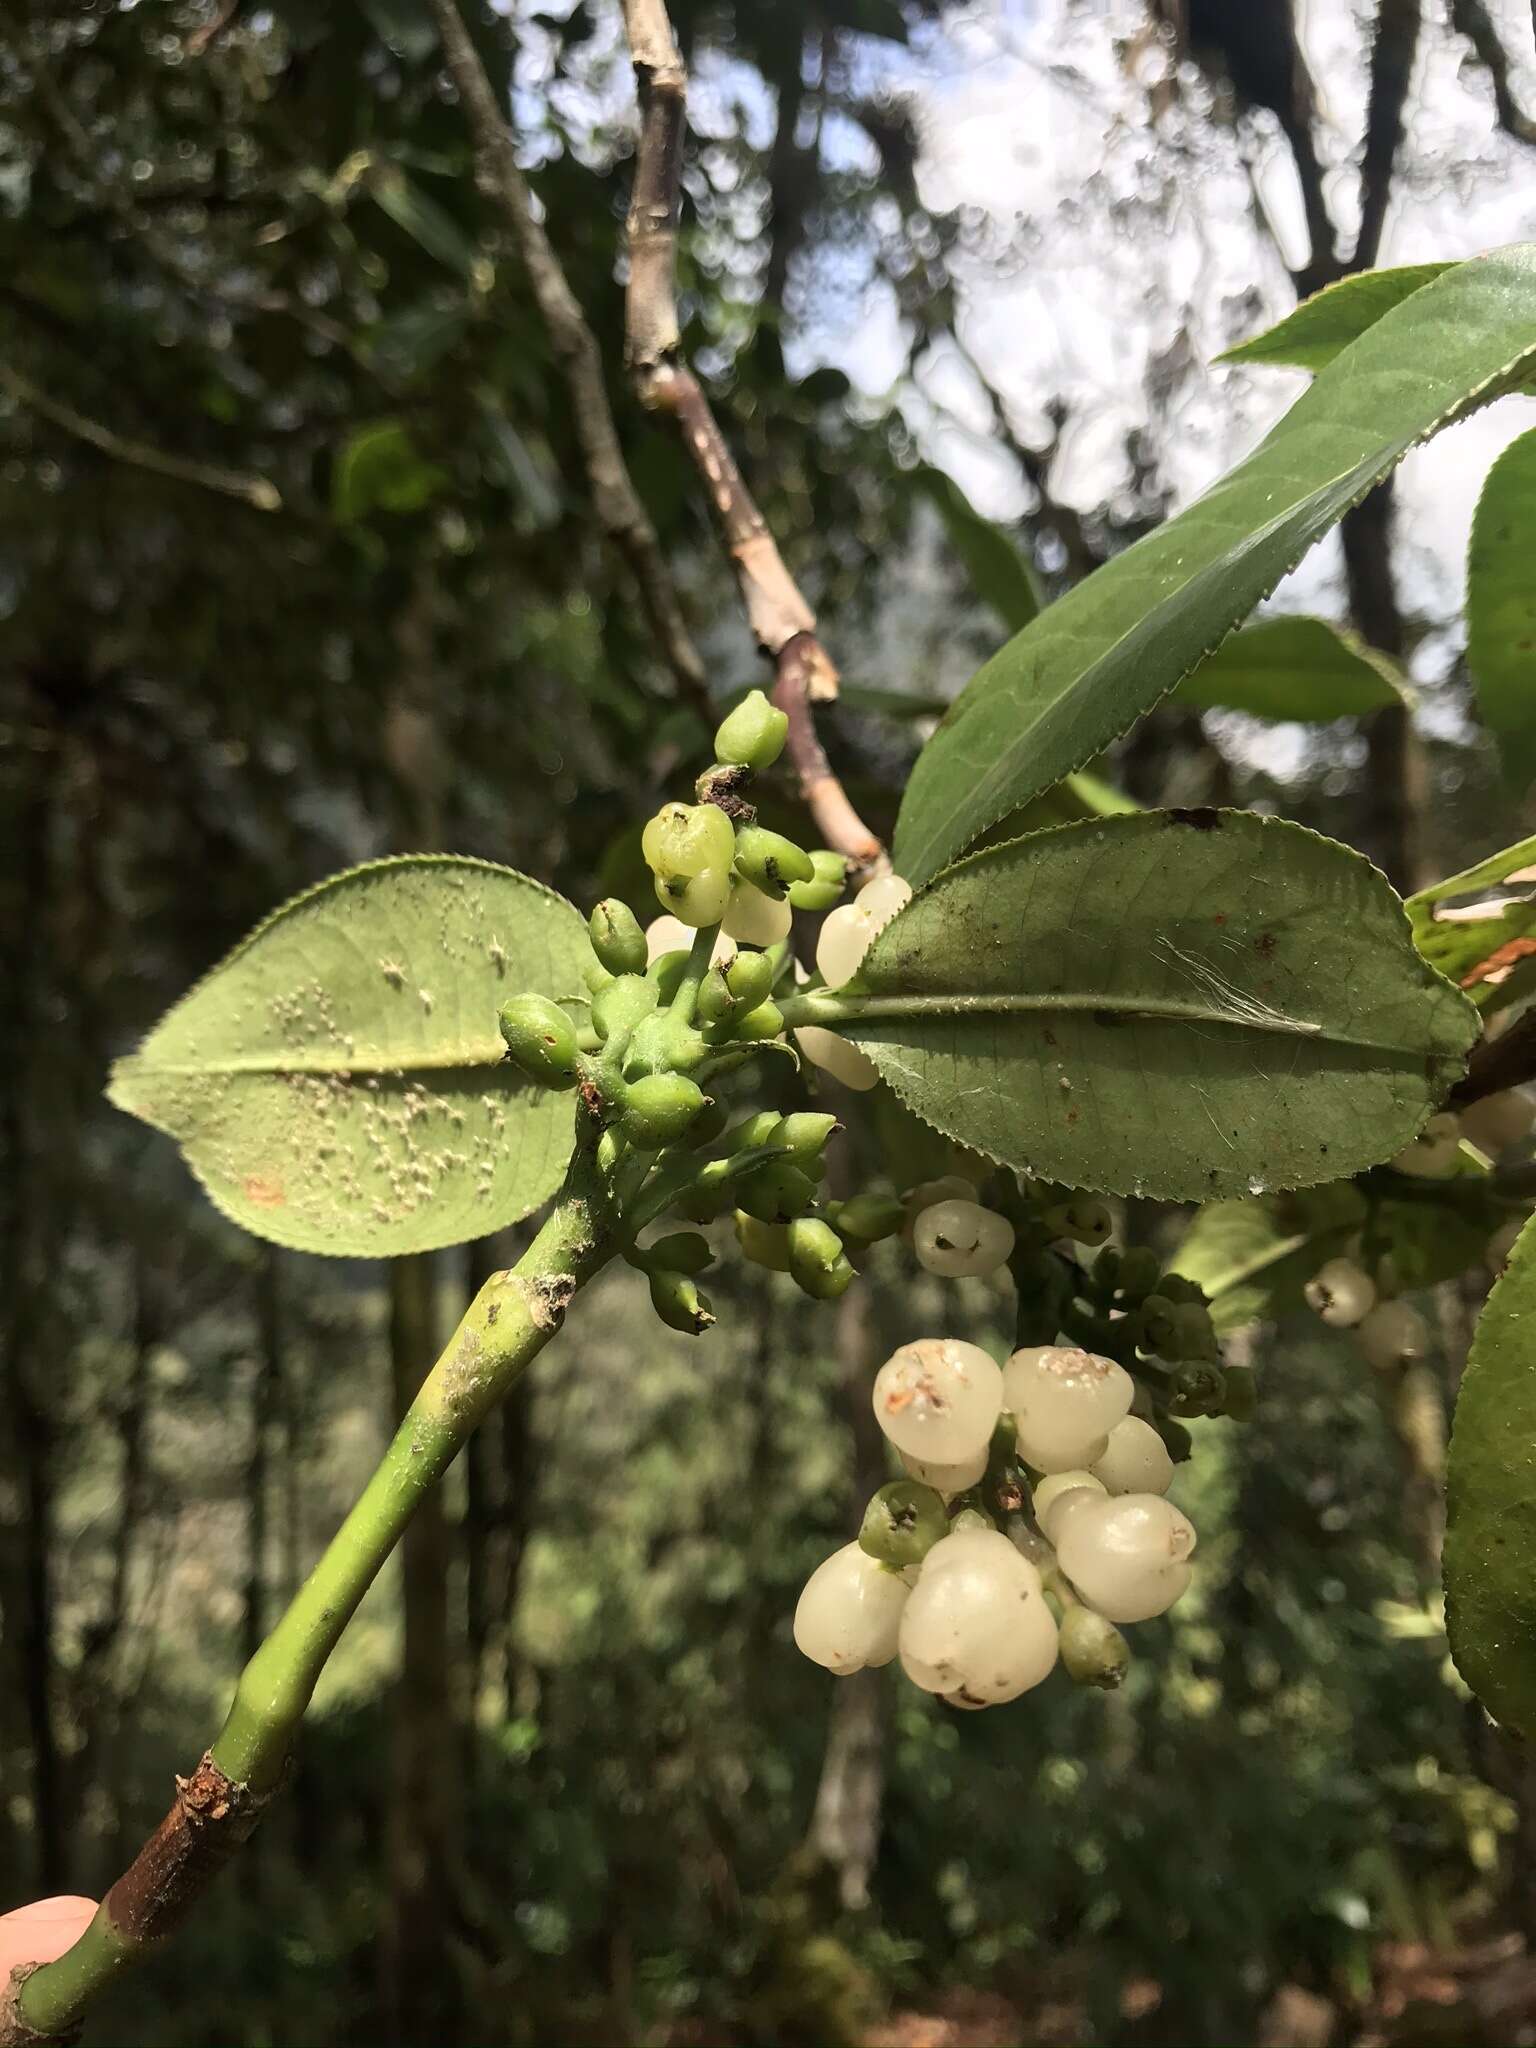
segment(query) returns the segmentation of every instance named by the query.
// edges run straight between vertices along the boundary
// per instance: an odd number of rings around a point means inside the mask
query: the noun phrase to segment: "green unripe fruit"
[[[657,1010],[641,1019],[632,1032],[623,1060],[623,1073],[625,1081],[636,1081],[645,1076],[682,1072],[697,1066],[708,1050],[701,1035],[671,1011]]]
[[[792,882],[788,890],[788,898],[793,908],[811,912],[825,911],[835,906],[841,899],[846,889],[847,863],[842,855],[826,850],[815,850],[810,855],[813,871],[811,879]]]
[[[676,1232],[662,1238],[646,1248],[641,1255],[649,1268],[694,1275],[704,1272],[713,1261],[714,1254],[706,1238],[695,1232]]]
[[[796,1163],[804,1167],[809,1159],[819,1155],[833,1131],[839,1127],[836,1116],[823,1113],[797,1112],[784,1117],[776,1134],[775,1142],[787,1146]]]
[[[1175,1464],[1186,1462],[1190,1459],[1193,1447],[1193,1435],[1179,1422],[1167,1417],[1154,1417],[1154,1424]]]
[[[895,1198],[861,1193],[842,1205],[838,1215],[838,1227],[843,1235],[866,1245],[894,1235],[901,1229],[905,1218],[904,1205]]]
[[[700,1335],[717,1320],[707,1299],[701,1295],[692,1278],[684,1274],[670,1271],[654,1271],[649,1278],[649,1288],[652,1305],[661,1320],[672,1328],[686,1334]]]
[[[1191,1303],[1204,1305],[1206,1297],[1199,1283],[1177,1273],[1170,1272],[1162,1275],[1158,1281],[1157,1291],[1170,1301],[1179,1304]]]
[[[897,1569],[920,1564],[934,1544],[949,1533],[948,1517],[941,1494],[914,1480],[898,1480],[885,1485],[871,1498],[863,1517],[858,1538],[859,1546],[866,1554]]]
[[[621,1114],[621,1127],[626,1138],[639,1149],[653,1149],[678,1139],[703,1107],[706,1099],[696,1083],[678,1073],[654,1073],[637,1080],[627,1089]]]
[[[810,855],[791,840],[757,825],[744,826],[736,835],[734,859],[735,871],[763,893],[777,900],[782,900],[793,882],[811,882],[814,877],[814,867]]]
[[[715,1026],[725,1021],[736,1006],[725,976],[719,968],[710,968],[700,986],[696,1002],[696,1014],[700,1022],[707,1026]]]
[[[690,1127],[688,1135],[690,1145],[703,1147],[714,1143],[725,1131],[731,1112],[729,1105],[721,1099],[712,1097]]]
[[[615,977],[594,957],[585,964],[581,971],[583,981],[589,992],[595,995]]]
[[[668,1005],[676,994],[689,962],[689,953],[679,949],[659,955],[646,969],[646,977],[656,988],[659,1003]]]
[[[857,1276],[856,1269],[845,1255],[833,1267],[812,1274],[796,1275],[797,1283],[810,1298],[819,1301],[830,1301],[840,1298]]]
[[[1257,1381],[1253,1369],[1244,1366],[1224,1369],[1223,1380],[1224,1397],[1223,1411],[1229,1418],[1244,1423],[1253,1417],[1257,1406]]]
[[[766,1163],[738,1183],[736,1197],[738,1206],[762,1222],[787,1223],[805,1213],[814,1204],[816,1184],[800,1169],[786,1162],[775,1160]]]
[[[1109,1209],[1103,1201],[1091,1196],[1075,1196],[1070,1199],[1047,1209],[1041,1219],[1052,1236],[1091,1246],[1104,1244],[1111,1232],[1113,1225]]]
[[[647,944],[640,924],[628,906],[618,899],[604,899],[595,906],[589,918],[589,935],[593,950],[600,964],[613,975],[643,975],[647,964]]]
[[[1224,1402],[1225,1392],[1222,1368],[1212,1361],[1188,1361],[1175,1367],[1169,1395],[1169,1406],[1173,1414],[1179,1416],[1201,1416],[1220,1412]]]
[[[754,689],[723,720],[715,735],[714,746],[717,759],[721,763],[758,770],[767,769],[779,756],[787,739],[788,716],[773,706],[762,691]]]
[[[1129,1648],[1121,1632],[1105,1618],[1087,1607],[1077,1605],[1068,1609],[1062,1618],[1059,1634],[1059,1653],[1063,1667],[1074,1682],[1111,1690],[1118,1688],[1125,1676],[1130,1662]]]
[[[693,875],[656,876],[654,885],[657,898],[663,909],[684,923],[696,928],[720,923],[731,900],[731,881],[729,868],[724,867],[708,867]]]
[[[732,1038],[742,1042],[761,1042],[778,1037],[784,1028],[784,1018],[777,1004],[770,999],[761,1003],[749,1012],[737,1018],[732,1029]]]
[[[747,1014],[768,998],[775,976],[775,962],[766,952],[739,950],[725,972],[725,981],[731,997]]]
[[[788,1273],[790,1269],[787,1227],[765,1222],[739,1209],[734,1218],[737,1239],[743,1254],[748,1260],[771,1271]]]
[[[1178,1333],[1173,1355],[1186,1360],[1219,1360],[1219,1348],[1209,1310],[1203,1305],[1183,1303],[1174,1310]]]
[[[1144,1300],[1136,1316],[1137,1341],[1142,1349],[1161,1355],[1169,1355],[1177,1344],[1179,1329],[1177,1305],[1159,1290]]]
[[[803,1217],[789,1223],[787,1233],[791,1270],[798,1279],[803,1272],[828,1271],[845,1256],[842,1241],[835,1229],[818,1217]]]
[[[511,1061],[527,1078],[547,1087],[563,1089],[575,1086],[577,1053],[575,1030],[565,1012],[551,999],[541,995],[525,994],[511,998],[501,1006],[498,1022]]]
[[[656,985],[642,974],[626,972],[616,976],[594,995],[591,1015],[594,1030],[604,1042],[627,1037],[647,1017],[657,1009],[660,998]]]
[[[1122,1296],[1133,1304],[1142,1303],[1159,1285],[1160,1275],[1158,1257],[1149,1247],[1140,1246],[1127,1249],[1122,1255],[1118,1285]]]
[[[776,1134],[784,1118],[776,1111],[761,1111],[745,1119],[729,1132],[726,1143],[727,1153],[733,1154],[763,1146],[776,1141]]]
[[[711,870],[729,871],[735,850],[735,834],[728,816],[714,804],[690,805],[675,802],[664,805],[648,822],[642,833],[642,854],[658,881],[693,878]]]

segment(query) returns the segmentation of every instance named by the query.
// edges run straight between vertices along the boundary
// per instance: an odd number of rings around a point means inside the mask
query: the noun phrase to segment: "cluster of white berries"
[[[1396,1274],[1390,1253],[1371,1260],[1371,1270],[1361,1263],[1362,1246],[1358,1239],[1349,1252],[1326,1260],[1303,1289],[1308,1304],[1329,1327],[1353,1330],[1366,1362],[1377,1371],[1393,1372],[1424,1358],[1430,1346],[1430,1329],[1421,1312],[1396,1296]],[[1528,1138],[1536,1121],[1536,1106],[1523,1094],[1515,1091],[1485,1097],[1458,1113],[1442,1112],[1431,1117],[1415,1139],[1389,1162],[1391,1170],[1418,1179],[1445,1179],[1457,1170],[1464,1142],[1490,1160]],[[1515,1218],[1491,1240],[1487,1259],[1496,1272],[1524,1218]]]
[[[1131,1411],[1136,1382],[1119,1362],[1074,1347],[1050,1345],[1017,1349],[1001,1368],[983,1349],[956,1339],[925,1339],[899,1348],[875,1377],[875,1416],[910,1477],[875,1496],[859,1540],[836,1552],[813,1573],[796,1608],[794,1637],[802,1653],[840,1675],[898,1657],[911,1682],[956,1706],[973,1709],[1014,1699],[1046,1678],[1060,1656],[1074,1678],[1117,1683],[1127,1654],[1116,1627],[1166,1613],[1188,1586],[1196,1531],[1165,1495],[1175,1468],[1158,1430]],[[1034,1528],[1012,1515],[1008,1534],[970,1507],[949,1518],[949,1504],[984,1478],[1004,1416],[1003,1453],[1030,1468]]]

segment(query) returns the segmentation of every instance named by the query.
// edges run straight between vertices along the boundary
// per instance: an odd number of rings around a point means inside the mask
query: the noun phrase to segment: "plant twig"
[[[455,0],[429,0],[444,56],[470,131],[478,190],[506,216],[570,396],[573,422],[599,523],[635,578],[646,618],[681,698],[687,701],[709,728],[715,723],[703,661],[693,640],[657,534],[629,475],[607,393],[600,350],[536,211],[531,190],[517,162],[512,136]]]
[[[0,360],[0,385],[20,402],[67,433],[117,461],[238,499],[261,511],[276,511],[282,508],[282,497],[274,484],[264,478],[170,454],[151,445],[125,438],[46,394],[14,368]]]
[[[54,1964],[17,1971],[0,1990],[0,2048],[33,2048],[67,2041],[94,1998],[182,1922],[228,1859],[253,1831],[285,1772],[290,1751],[319,1675],[361,1600],[419,1505],[474,1429],[560,1327],[570,1298],[615,1254],[619,1229],[595,1163],[595,1144],[579,1141],[565,1188],[537,1238],[513,1271],[496,1273],[482,1287],[421,1389],[365,1489],[280,1621],[246,1665],[221,1734],[187,1779],[178,1779],[175,1800],[157,1830],[108,1893],[82,1938]]]
[[[1536,144],[1536,121],[1520,107],[1512,88],[1510,59],[1488,10],[1481,0],[1451,0],[1451,27],[1471,42],[1478,61],[1488,72],[1493,91],[1497,118],[1500,126],[1515,139],[1527,144]],[[1536,0],[1533,0],[1533,29],[1536,29]]]
[[[1465,1077],[1451,1090],[1446,1106],[1454,1110],[1536,1079],[1536,1008],[1527,1012],[1496,1037],[1484,1037],[1471,1050]]]
[[[831,769],[816,733],[812,704],[835,698],[839,673],[818,636],[814,613],[790,573],[722,434],[699,380],[682,357],[676,298],[676,254],[688,75],[663,0],[624,0],[624,15],[639,99],[640,131],[627,228],[629,275],[626,298],[626,360],[643,404],[673,420],[685,450],[703,479],[721,536],[733,563],[748,622],[762,651],[775,664],[774,700],[791,719],[787,750],[824,843],[862,869],[883,860],[881,842],[860,817]]]

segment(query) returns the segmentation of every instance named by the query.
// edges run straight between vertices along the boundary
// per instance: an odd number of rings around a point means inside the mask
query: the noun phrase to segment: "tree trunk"
[[[862,1910],[869,1904],[869,1885],[878,1852],[884,1789],[884,1754],[888,1701],[883,1671],[866,1668],[834,1686],[825,1750],[810,1831],[810,1846],[835,1873],[839,1897],[846,1911]],[[854,1452],[851,1528],[855,1530],[864,1505],[886,1478],[886,1451],[869,1396],[871,1378],[879,1363],[880,1341],[867,1282],[852,1285],[838,1303],[835,1328],[837,1354],[842,1370],[842,1402]]]
[[[449,1610],[450,1536],[440,1491],[429,1492],[406,1531],[401,1546],[402,1664],[391,1710],[391,1765],[388,1818],[388,1894],[384,1957],[387,2014],[391,2038],[408,2048],[457,2038],[458,1988],[451,1950],[458,1882],[458,1748],[451,1734],[457,1720],[451,1677]],[[438,1348],[435,1259],[422,1256],[395,1260],[390,1267],[390,1349],[395,1413],[403,1416]]]

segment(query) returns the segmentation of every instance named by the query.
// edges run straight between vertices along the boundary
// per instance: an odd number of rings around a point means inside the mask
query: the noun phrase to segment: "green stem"
[[[681,1023],[689,1024],[693,1022],[699,989],[709,970],[716,937],[716,927],[706,926],[696,930],[684,971],[669,1007],[670,1011]]]
[[[187,1786],[153,1841],[107,1895],[85,1935],[61,1958],[26,1977],[9,2016],[0,1985],[0,2044],[61,2038],[71,2030],[100,1991],[178,1921],[228,1852],[212,1853],[210,1835],[226,1817],[245,1824],[229,1846],[243,1839],[265,1799],[277,1787],[318,1678],[348,1622],[417,1508],[475,1428],[559,1328],[569,1300],[616,1252],[621,1231],[595,1163],[595,1133],[586,1133],[578,1147],[560,1199],[530,1248],[512,1271],[493,1275],[472,1302],[357,1502],[278,1624],[246,1665],[223,1729],[189,1787],[204,1779],[221,1789],[217,1810],[186,1811]]]

